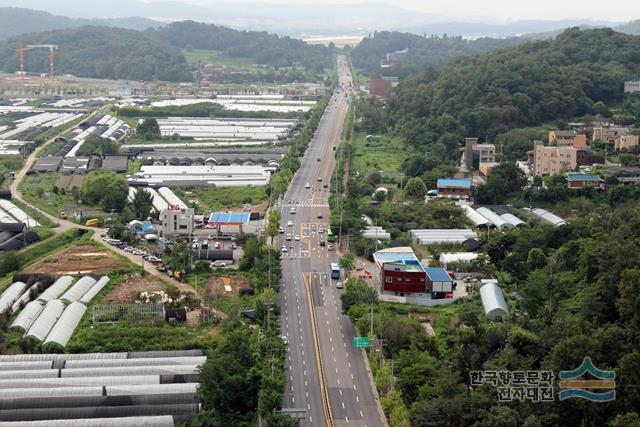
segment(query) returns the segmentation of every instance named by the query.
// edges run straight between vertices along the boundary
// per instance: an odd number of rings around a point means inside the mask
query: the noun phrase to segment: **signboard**
[[[370,346],[370,338],[368,337],[354,337],[352,343],[353,347],[356,348],[369,348]]]

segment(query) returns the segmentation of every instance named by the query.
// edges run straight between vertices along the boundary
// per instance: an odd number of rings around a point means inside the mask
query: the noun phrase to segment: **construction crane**
[[[27,45],[23,47],[17,48],[18,56],[19,54],[20,73],[23,77],[25,75],[24,66],[24,53],[29,50],[40,48],[48,48],[49,50],[50,73],[49,74],[52,79],[54,76],[54,72],[55,52],[58,48],[58,45],[46,44],[41,45]]]

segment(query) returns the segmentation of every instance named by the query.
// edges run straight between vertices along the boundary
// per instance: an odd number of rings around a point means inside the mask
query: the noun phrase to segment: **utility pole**
[[[373,312],[374,308],[372,304],[370,314],[370,337],[373,337]],[[369,357],[373,356],[372,355],[372,346],[370,342],[369,349]]]

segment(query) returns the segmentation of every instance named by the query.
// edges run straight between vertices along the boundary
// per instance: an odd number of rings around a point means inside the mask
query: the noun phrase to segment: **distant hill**
[[[68,73],[82,77],[141,80],[150,80],[157,74],[159,79],[173,81],[187,81],[192,79],[187,63],[180,50],[154,38],[151,34],[137,31],[104,27],[85,26],[83,27],[28,34],[14,37],[0,43],[0,70],[7,72],[14,72],[18,70],[16,48],[28,44],[57,44],[59,48],[56,57],[56,69],[58,74]],[[36,72],[48,72],[48,52],[44,50],[35,50],[26,54],[26,70]]]
[[[0,8],[0,39],[4,39],[19,35],[28,33],[71,28],[90,25],[115,27],[138,30],[142,30],[162,24],[149,19],[136,17],[105,19],[75,19],[64,16],[59,16],[46,12],[35,10],[20,8],[6,7],[8,8]]]
[[[640,35],[640,19],[638,20],[632,21],[618,26],[613,28],[617,31],[619,31],[627,34],[636,35]]]
[[[520,44],[527,41],[517,38],[482,38],[475,40],[466,40],[461,37],[444,37],[432,36],[424,37],[409,33],[381,31],[374,33],[373,37],[364,38],[352,51],[351,56],[354,66],[369,75],[383,74],[403,78],[413,74],[426,66],[438,67],[457,57],[478,53],[483,53],[499,48]],[[381,68],[381,64],[386,62],[386,54],[407,49],[407,53],[402,58],[395,61],[390,61],[387,65],[396,64],[391,67]]]
[[[269,65],[276,67],[288,67],[296,64],[300,64],[311,70],[318,72],[331,65],[332,51],[327,47],[320,45],[310,45],[300,40],[264,32],[248,31],[239,31],[215,25],[199,23],[191,21],[173,23],[156,29],[150,29],[145,33],[178,48],[199,49],[221,51],[230,57],[243,58],[250,58],[254,63]]]

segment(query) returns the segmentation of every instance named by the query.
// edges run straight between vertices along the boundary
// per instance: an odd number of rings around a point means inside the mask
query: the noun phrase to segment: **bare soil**
[[[101,251],[92,246],[75,246],[58,253],[31,267],[26,271],[34,273],[46,273],[56,275],[69,275],[88,274],[92,273],[99,274],[107,273],[115,269],[126,267],[124,263],[110,252],[106,251]]]
[[[102,299],[101,303],[116,303],[120,304],[127,303],[134,303],[138,294],[142,292],[150,292],[165,291],[167,286],[167,285],[154,276],[147,276],[143,277],[138,275],[131,275],[127,280],[112,290]]]
[[[240,275],[235,276],[221,276],[208,278],[207,287],[209,291],[217,295],[238,296],[240,288],[246,288],[251,287],[249,280],[246,276]],[[224,286],[229,286],[231,289],[230,293]]]

